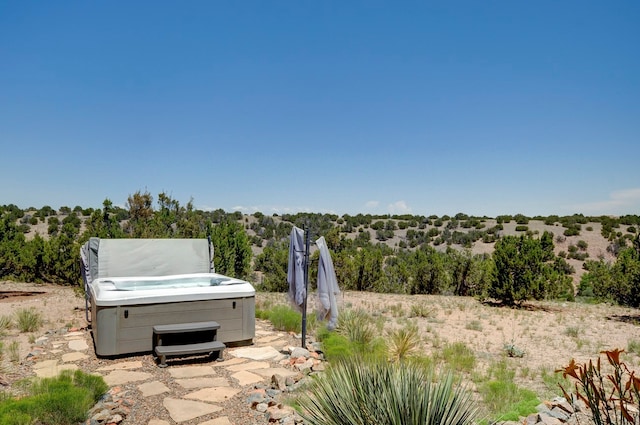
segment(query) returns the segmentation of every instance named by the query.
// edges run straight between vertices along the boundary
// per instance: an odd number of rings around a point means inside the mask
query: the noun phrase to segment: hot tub
[[[106,356],[152,351],[153,326],[158,325],[210,321],[216,321],[221,325],[216,338],[223,343],[238,345],[251,343],[255,335],[255,290],[249,282],[215,273],[192,273],[186,274],[160,276],[104,277],[93,280],[88,286],[89,297],[91,305],[91,321],[97,355]]]

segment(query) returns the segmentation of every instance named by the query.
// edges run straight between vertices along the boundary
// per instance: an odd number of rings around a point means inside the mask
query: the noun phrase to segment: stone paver
[[[159,381],[151,381],[153,382],[144,383],[138,386],[138,388],[142,393],[143,397],[147,397],[164,393],[171,390],[163,383]]]
[[[200,390],[190,393],[184,396],[184,398],[197,400],[215,403],[221,403],[226,401],[232,397],[236,394],[242,390],[230,387],[214,387],[212,388],[204,388]]]
[[[188,367],[173,368],[175,367],[169,368],[169,372],[173,378],[191,378],[212,375],[216,374],[215,370],[210,366],[186,366]]]
[[[275,340],[281,339],[283,335],[279,334],[270,334],[272,335],[267,335],[256,340],[255,343],[258,344],[266,344]]]
[[[235,372],[246,370],[265,369],[271,366],[269,362],[250,361],[252,362],[248,362],[230,366],[225,369],[230,371]]]
[[[225,360],[222,362],[215,362],[211,363],[211,366],[215,368],[223,367],[227,367],[233,365],[245,362],[248,360],[244,358],[235,357],[230,359]]]
[[[86,340],[82,339],[73,339],[68,341],[68,345],[69,349],[76,351],[80,351],[87,350],[88,346]]]
[[[290,369],[282,368],[273,368],[269,367],[269,368],[254,369],[250,371],[266,378],[270,378],[272,376],[277,374],[282,376],[286,378],[287,377],[292,377],[297,375],[301,372],[297,372]]]
[[[83,353],[79,352],[73,352],[71,353],[66,353],[61,356],[61,359],[63,363],[73,362],[85,359],[89,357],[89,356]]]
[[[225,417],[221,417],[204,422],[203,422],[198,425],[234,425],[229,421],[228,417],[224,416]]]
[[[237,379],[239,386],[245,386],[254,384],[263,381],[264,379],[263,377],[247,371],[240,371],[232,375],[232,378]]]
[[[175,382],[182,387],[186,389],[190,389],[210,387],[225,386],[230,386],[228,379],[223,377],[200,377],[198,378],[176,379]]]
[[[274,348],[270,346],[262,347],[242,348],[234,350],[233,351],[229,350],[230,355],[235,357],[239,357],[246,358],[254,360],[279,360],[285,357],[284,355]]]
[[[122,370],[137,369],[142,368],[142,361],[124,361],[126,362],[121,362],[114,364],[98,368],[99,371],[105,371]]]
[[[52,360],[47,360],[36,363],[33,365],[33,369],[41,369],[54,367],[58,364],[58,360],[54,359]]]
[[[114,370],[107,375],[103,377],[105,381],[109,386],[120,385],[132,382],[145,381],[153,377],[150,373],[144,372],[134,371]]]
[[[50,378],[59,375],[61,371],[68,370],[78,370],[78,366],[74,364],[52,364],[51,366],[34,369],[36,376],[43,378]]]
[[[179,399],[167,397],[163,401],[163,405],[168,411],[172,419],[176,422],[182,422],[222,410],[220,406],[215,405],[198,401]]]
[[[102,375],[106,383],[111,387],[116,387],[126,384],[134,384],[143,398],[158,396],[167,412],[155,412],[159,416],[168,413],[172,421],[151,417],[145,425],[162,425],[179,424],[187,421],[201,425],[234,425],[227,416],[218,417],[200,423],[197,418],[223,410],[221,404],[241,394],[245,387],[269,380],[275,374],[285,377],[297,375],[297,372],[276,366],[275,363],[286,357],[279,350],[286,345],[285,334],[263,329],[259,327],[256,331],[255,346],[230,348],[225,351],[232,356],[223,362],[213,362],[203,365],[171,366],[161,374],[162,378],[158,379],[152,373],[144,372],[144,361],[121,361],[98,368],[96,372]],[[63,370],[77,370],[80,362],[89,357],[87,352],[92,336],[86,332],[78,331],[59,336],[57,341],[52,341],[53,337],[43,339],[43,344],[51,343],[53,349],[48,351],[57,358],[33,364],[33,372],[40,377],[55,377]],[[231,373],[231,377],[221,376],[217,369],[221,367]]]

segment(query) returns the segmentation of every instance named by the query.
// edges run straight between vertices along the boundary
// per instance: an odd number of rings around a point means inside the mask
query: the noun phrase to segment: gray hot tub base
[[[241,298],[217,299],[198,301],[191,301],[171,303],[111,306],[97,306],[93,302],[91,307],[93,332],[96,354],[100,356],[113,356],[141,352],[151,352],[153,348],[153,326],[195,322],[216,321],[220,326],[217,335],[217,340],[228,345],[237,345],[250,344],[255,335],[255,297],[243,297]]]

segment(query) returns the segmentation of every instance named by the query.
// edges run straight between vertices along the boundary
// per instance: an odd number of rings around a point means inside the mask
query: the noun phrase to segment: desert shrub
[[[436,373],[431,369],[426,369],[415,363],[400,362],[396,363],[380,362],[345,361],[334,365],[310,384],[306,393],[298,399],[302,416],[309,425],[334,425],[421,424],[463,425],[474,423],[478,412],[470,394],[451,373]]]
[[[16,311],[15,315],[16,317],[15,321],[18,328],[21,332],[33,332],[38,330],[42,326],[43,320],[41,314],[32,308],[23,308]]]
[[[576,225],[571,225],[564,230],[563,235],[566,236],[576,236],[580,234],[580,225],[578,224],[574,224]]]
[[[427,318],[433,316],[433,312],[431,308],[424,302],[420,302],[418,303],[412,304],[410,310],[409,317],[418,317]]]
[[[628,247],[620,250],[617,260],[614,264],[610,264],[602,260],[596,261],[587,261],[584,266],[587,271],[581,278],[580,291],[588,291],[600,299],[613,301],[621,305],[636,307],[640,306],[640,252],[634,248]]]
[[[508,305],[513,305],[529,299],[544,299],[548,294],[549,290],[556,286],[558,278],[551,265],[546,264],[546,260],[552,260],[549,250],[540,240],[523,235],[519,237],[513,236],[506,236],[496,242],[493,257],[495,264],[495,277],[491,285],[488,289],[488,295]]]
[[[589,408],[593,421],[597,425],[616,425],[637,424],[640,420],[640,383],[634,372],[630,371],[626,364],[620,360],[620,355],[624,350],[615,349],[608,351],[603,351],[611,369],[608,373],[603,370],[599,357],[595,364],[590,359],[587,363],[581,364],[572,359],[568,365],[557,371],[565,378],[570,377],[575,385],[575,390],[568,391],[561,385],[562,390],[567,401],[573,403],[576,398],[582,400]]]

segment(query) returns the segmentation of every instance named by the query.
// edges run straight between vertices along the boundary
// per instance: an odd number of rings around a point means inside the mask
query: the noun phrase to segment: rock
[[[272,384],[279,390],[281,391],[285,390],[286,386],[287,386],[286,381],[286,380],[283,376],[278,374],[274,374],[271,379]]]
[[[260,403],[256,405],[255,410],[259,412],[264,413],[267,411],[268,407],[267,403]]]
[[[307,358],[311,355],[310,354],[309,350],[306,349],[301,347],[295,347],[291,352],[291,357],[295,357],[297,358],[302,357]]]
[[[106,422],[109,424],[118,424],[123,421],[123,417],[119,414],[115,414]]]
[[[275,389],[268,389],[267,388],[266,393],[269,397],[274,398],[280,395],[282,391]]]
[[[545,425],[560,425],[563,423],[557,418],[553,417],[546,414],[540,414],[540,422],[544,424]]]
[[[325,371],[325,367],[324,363],[320,362],[321,363],[315,364],[312,368],[312,370],[315,372],[320,372]]]
[[[279,406],[273,406],[268,408],[267,413],[267,418],[269,422],[274,422],[279,421],[284,418],[291,415],[291,412],[290,412],[284,408],[280,408]]]
[[[568,420],[570,416],[569,413],[568,413],[559,407],[555,406],[557,407],[554,407],[550,410],[549,415],[558,419],[564,422]]]

